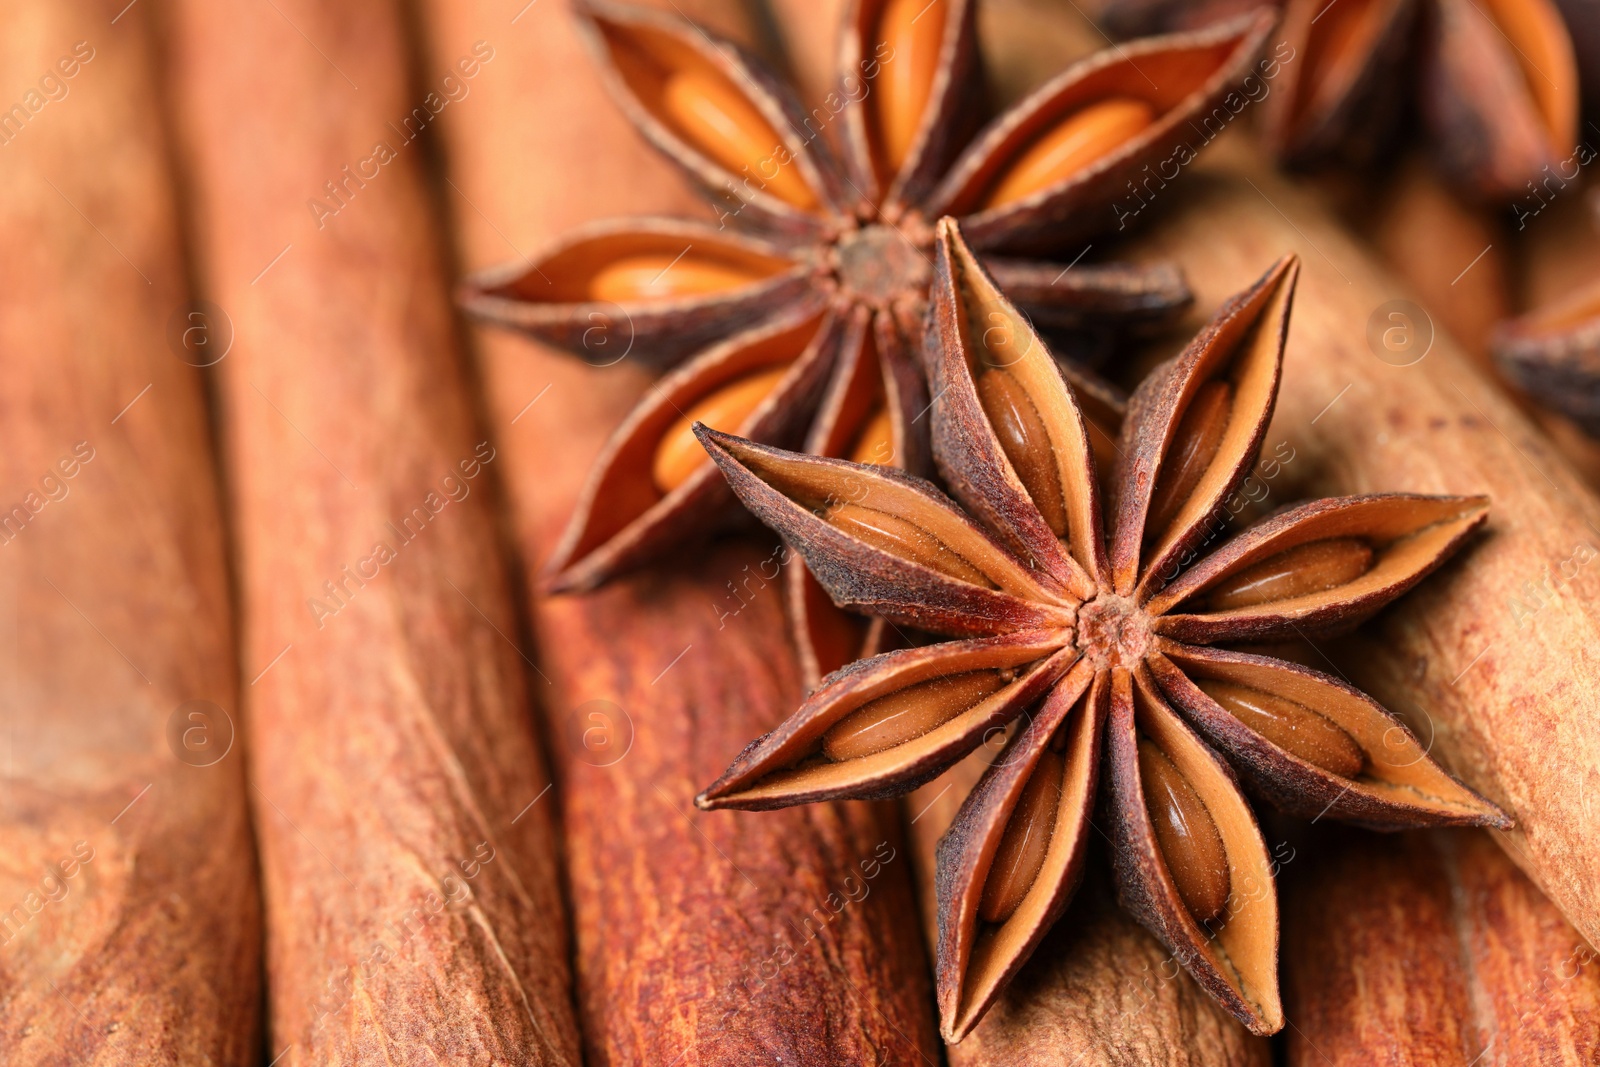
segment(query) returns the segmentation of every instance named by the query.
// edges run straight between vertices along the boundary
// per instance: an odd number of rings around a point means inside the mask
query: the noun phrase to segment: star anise
[[[709,193],[720,217],[715,224],[665,218],[606,221],[581,229],[538,256],[469,279],[462,298],[469,311],[607,363],[629,354],[666,367],[711,344],[658,383],[607,443],[549,565],[553,590],[588,589],[742,513],[689,431],[698,419],[754,439],[919,471],[927,470],[926,391],[917,355],[931,266],[932,219],[946,213],[962,217],[1000,284],[1044,327],[1160,326],[1191,300],[1180,273],[1169,265],[1057,264],[1015,258],[1120,227],[1113,205],[1131,174],[1174,151],[1189,117],[1210,109],[1246,73],[1274,18],[1264,11],[1201,32],[1135,42],[1076,64],[973,136],[978,98],[973,0],[857,0],[844,19],[837,91],[810,113],[787,86],[741,48],[669,15],[594,0],[578,11],[614,97],[642,134]],[[804,665],[813,679],[874,645],[876,631],[834,609],[800,566],[794,566],[788,603]],[[1069,369],[1085,395],[1108,456],[1121,414],[1121,395]]]
[[[1274,406],[1298,262],[1287,256],[1221,308],[1190,345],[1141,384],[1131,403],[1104,534],[1101,490],[1079,401],[1038,338],[963,241],[953,220],[940,221],[930,352],[934,457],[959,506],[927,481],[892,470],[788,452],[701,427],[696,431],[744,504],[799,551],[837,603],[955,639],[882,654],[835,672],[779,727],[755,742],[696,800],[701,808],[765,809],[828,799],[896,796],[939,775],[1009,723],[1011,738],[966,799],[937,851],[938,987],[943,1034],[952,1042],[967,1034],[1066,907],[1080,876],[1099,780],[1110,783],[1102,799],[1121,901],[1221,1004],[1259,1034],[1283,1025],[1276,978],[1277,906],[1268,851],[1236,775],[1285,812],[1390,828],[1447,824],[1510,826],[1506,815],[1438,767],[1404,726],[1371,698],[1333,677],[1282,659],[1214,646],[1312,636],[1353,626],[1414,586],[1455,551],[1487,515],[1484,498],[1383,494],[1317,500],[1285,508],[1213,549],[1227,496],[1254,466]]]
[[[1569,417],[1591,437],[1600,438],[1600,284],[1590,285],[1564,299],[1498,325],[1491,343],[1499,368],[1539,404]]]
[[[1440,172],[1474,197],[1503,203],[1531,194],[1530,184],[1575,172],[1580,87],[1572,40],[1560,9],[1550,0],[1283,0],[1282,40],[1273,51],[1275,73],[1263,102],[1265,140],[1283,162],[1302,168],[1340,162],[1366,168],[1380,161],[1413,123],[1420,123]],[[1131,33],[1197,25],[1236,8],[1239,0],[1139,0],[1129,3],[1110,0],[1102,19]]]

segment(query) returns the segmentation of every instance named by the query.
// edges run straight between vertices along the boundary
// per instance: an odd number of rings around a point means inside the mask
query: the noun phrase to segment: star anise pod
[[[1491,341],[1495,357],[1502,371],[1541,405],[1571,418],[1591,437],[1600,438],[1600,284],[1591,285],[1559,301],[1498,325]]]
[[[1262,101],[1265,140],[1282,162],[1299,168],[1342,162],[1364,168],[1380,161],[1414,122],[1419,122],[1440,172],[1475,198],[1504,203],[1530,194],[1529,184],[1549,179],[1546,168],[1566,181],[1575,173],[1580,88],[1572,40],[1560,9],[1550,0],[1283,0],[1282,40],[1272,49],[1273,64]],[[1133,4],[1110,3],[1102,17],[1110,25],[1141,32],[1201,24],[1208,13],[1225,13],[1234,5],[1227,0],[1181,3],[1142,0]]]
[[[616,432],[600,457],[549,565],[553,590],[588,589],[742,513],[690,433],[696,419],[760,440],[917,471],[927,469],[926,391],[917,355],[931,265],[932,219],[946,213],[962,217],[1001,285],[1044,326],[1161,325],[1186,307],[1191,297],[1176,268],[1044,263],[1015,257],[1120,227],[1113,204],[1131,174],[1174,151],[1191,116],[1210,109],[1247,72],[1275,16],[1265,10],[1201,32],[1135,42],[1078,63],[972,136],[978,95],[973,0],[857,0],[844,18],[837,91],[808,113],[792,90],[747,52],[671,15],[592,0],[578,12],[614,97],[642,134],[709,194],[720,215],[715,224],[665,218],[613,220],[583,228],[537,256],[469,279],[462,298],[469,311],[607,363],[628,353],[665,367],[710,344],[659,382]],[[804,665],[813,680],[874,644],[865,622],[839,614],[797,565],[788,600]],[[1108,455],[1120,420],[1121,396],[1079,374]]]
[[[1214,548],[1227,496],[1254,466],[1275,402],[1298,261],[1288,256],[1223,306],[1190,345],[1134,393],[1102,534],[1102,495],[1080,404],[1038,338],[946,219],[940,223],[930,355],[934,457],[959,506],[928,482],[897,471],[788,452],[701,427],[697,432],[743,502],[801,553],[836,602],[954,640],[881,654],[835,672],[780,726],[748,747],[696,801],[703,808],[765,809],[829,799],[896,796],[935,777],[1013,722],[1010,740],[967,798],[937,850],[938,988],[943,1034],[953,1042],[966,1035],[1065,908],[1080,876],[1099,781],[1121,902],[1219,1002],[1258,1034],[1281,1028],[1273,865],[1235,772],[1261,796],[1294,815],[1345,819],[1381,828],[1450,824],[1510,826],[1506,815],[1434,764],[1412,734],[1374,700],[1338,679],[1286,660],[1215,646],[1322,634],[1353,626],[1411,588],[1449,557],[1487,517],[1484,498],[1383,494],[1317,500],[1283,509]]]

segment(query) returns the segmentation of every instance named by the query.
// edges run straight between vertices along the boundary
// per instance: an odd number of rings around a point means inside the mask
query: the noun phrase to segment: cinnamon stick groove
[[[266,888],[272,1053],[283,1064],[578,1063],[549,775],[529,722],[526,677],[488,499],[500,453],[475,427],[454,340],[434,221],[422,186],[420,150],[395,123],[412,113],[399,8],[381,0],[338,5],[175,0],[170,5],[170,101],[183,146],[206,292],[231,317],[238,340],[217,369],[238,546],[253,781]],[[475,72],[494,62],[488,47],[462,57]]]
[[[168,345],[168,322],[190,309],[144,10],[134,9],[113,29],[106,5],[75,0],[7,0],[0,4],[0,64],[10,87],[28,87],[22,120],[8,111],[0,170],[0,225],[8,248],[0,264],[0,546],[0,692],[4,693],[0,784],[0,1062],[10,1065],[252,1065],[259,1054],[260,905],[246,799],[231,616],[215,479],[199,377]]]
[[[799,674],[784,633],[779,562],[769,549],[723,547],[671,559],[658,571],[621,580],[588,597],[530,595],[541,640],[540,665],[554,684],[539,688],[554,728],[577,943],[578,997],[588,1063],[938,1063],[929,974],[909,892],[909,863],[890,808],[844,804],[764,816],[696,811],[691,797],[746,736],[772,727],[798,699]],[[504,260],[508,249],[536,248],[569,226],[595,217],[686,210],[708,214],[615,113],[562,5],[533,5],[516,21],[496,3],[427,4],[424,23],[433,69],[440,69],[486,33],[501,57],[473,87],[473,98],[440,126],[448,156],[446,196],[467,268]],[[590,460],[645,384],[632,359],[600,371],[523,339],[476,334],[518,542],[530,574],[548,560]]]

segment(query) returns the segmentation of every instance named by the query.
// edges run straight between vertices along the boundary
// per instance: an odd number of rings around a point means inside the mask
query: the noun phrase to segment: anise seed
[[[1030,496],[1057,537],[1067,533],[1067,510],[1054,450],[1041,416],[1016,377],[1006,370],[995,367],[980,374],[976,382],[980,403],[1004,452]]]
[[[923,565],[953,578],[986,588],[995,587],[986,575],[930,532],[915,523],[890,514],[853,503],[843,503],[830,508],[824,516],[826,521],[858,540],[896,556]]]
[[[1150,103],[1130,97],[1110,97],[1076,111],[1040,136],[1006,168],[985,199],[983,208],[992,208],[1015,202],[1066,179],[1119,147],[1148,127],[1156,117]]]
[[[1355,778],[1365,766],[1365,752],[1345,730],[1315,710],[1286,698],[1237,684],[1211,679],[1199,679],[1196,683],[1212,700],[1253,730],[1286,751],[1333,774],[1349,779]]]
[[[1148,812],[1156,834],[1158,847],[1182,901],[1196,922],[1203,923],[1221,914],[1229,895],[1231,882],[1224,844],[1210,813],[1192,785],[1153,741],[1140,737],[1138,744],[1139,765]]]
[[[1231,417],[1233,390],[1226,381],[1214,380],[1205,383],[1197,390],[1181,420],[1162,465],[1162,472],[1151,499],[1145,529],[1147,539],[1154,540],[1165,532],[1201,481],[1219,451]]]
[[[760,275],[731,263],[696,256],[692,254],[676,256],[665,253],[648,253],[624,257],[607,264],[593,275],[587,286],[589,299],[621,303],[640,300],[667,300],[729,291],[751,284],[760,279]]]
[[[652,466],[653,479],[658,490],[666,495],[685,482],[701,465],[711,461],[693,434],[694,422],[701,422],[713,428],[736,431],[756,407],[770,394],[787,371],[787,365],[757,371],[724,385],[696,403],[664,434],[657,446]]]
[[[832,760],[840,761],[873,755],[921,736],[971,708],[1003,687],[1005,682],[995,670],[981,670],[920,683],[871,701],[851,713],[824,733],[821,741],[823,753]]]
[[[886,172],[897,172],[908,155],[929,99],[941,48],[947,0],[887,0],[877,27],[877,41],[893,50],[874,86],[879,96],[876,109]]]
[[[1044,863],[1057,819],[1064,768],[1064,757],[1047,749],[1041,755],[1006,826],[984,886],[979,908],[979,917],[988,923],[1003,923],[1013,915],[1033,885]]]
[[[717,163],[738,175],[747,168],[757,182],[766,182],[764,190],[804,211],[818,206],[815,194],[800,174],[787,162],[769,176],[764,165],[777,157],[783,144],[771,126],[747,101],[732,84],[708,72],[691,68],[675,70],[667,77],[662,89],[662,106],[677,130]]]
[[[1373,550],[1366,542],[1352,538],[1334,538],[1300,545],[1282,552],[1231,576],[1210,590],[1207,601],[1210,610],[1221,611],[1254,606],[1329,590],[1353,581],[1370,570],[1373,562]]]
[[[854,463],[888,465],[894,458],[892,422],[887,408],[880,408],[864,425],[848,458]]]

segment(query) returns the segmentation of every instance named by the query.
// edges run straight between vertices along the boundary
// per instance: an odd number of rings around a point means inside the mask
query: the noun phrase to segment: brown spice
[[[1503,814],[1453,781],[1385,710],[1336,679],[1276,658],[1223,651],[1210,645],[1350,628],[1410,588],[1441,563],[1484,518],[1483,499],[1386,495],[1317,500],[1281,511],[1197,560],[1215,510],[1255,463],[1274,401],[1298,268],[1289,256],[1223,304],[1186,350],[1139,387],[1124,431],[1109,534],[1101,535],[1101,497],[1083,417],[1049,354],[981,268],[953,219],[941,220],[930,363],[934,456],[964,511],[928,483],[898,472],[781,451],[700,426],[695,429],[743,502],[803,555],[840,607],[866,605],[889,621],[960,639],[865,659],[830,676],[785,723],[750,745],[696,801],[702,808],[766,809],[841,797],[868,798],[902,793],[939,775],[1021,715],[1007,747],[968,797],[937,852],[939,993],[945,1039],[960,1042],[1063,911],[1081,871],[1104,734],[1110,832],[1121,900],[1216,998],[1257,1034],[1283,1026],[1276,993],[1276,915],[1267,850],[1231,770],[1209,740],[1284,809],[1392,827],[1439,824],[1510,825]],[[1349,780],[1282,750],[1210,700],[1195,680],[1221,679],[1314,706],[1375,756],[1398,743],[1410,757],[1403,766],[1360,760],[1373,774]],[[1051,528],[1012,466],[980,397],[983,339],[1004,327],[1009,366],[1044,425],[1038,448],[1058,465],[1070,520],[1063,536]],[[1004,688],[977,690],[892,746],[817,755],[817,738],[898,693],[917,701],[929,681],[965,679],[977,668],[1008,672]],[[1066,752],[1062,809],[1035,880],[1021,892],[987,889],[996,855],[1003,852],[1030,780],[1047,752]],[[955,551],[982,582],[930,564],[925,545],[843,531],[814,502],[846,495]],[[1153,537],[1145,529],[1169,463],[1195,464],[1185,438],[1212,436],[1185,409],[1219,394],[1226,407],[1208,403],[1205,422],[1225,428],[1166,529]],[[980,924],[985,896],[1001,922]],[[1208,600],[1215,588],[1228,590],[1221,607]]]
[[[589,597],[545,598],[530,589],[537,631],[547,636],[539,661],[553,683],[539,694],[554,729],[576,935],[579,1005],[589,1063],[670,1063],[674,1061],[917,1062],[939,1056],[926,963],[909,893],[908,862],[889,810],[842,804],[775,817],[703,816],[691,806],[697,776],[713,772],[728,746],[775,721],[800,688],[794,661],[784,646],[775,561],[764,553],[726,548],[687,555],[673,573],[623,579]],[[499,231],[522,243],[542,240],[595,213],[682,210],[694,204],[612,109],[563,9],[536,3],[497,46],[505,64],[475,85],[471,104],[444,126],[452,182],[461,190],[460,243],[467,263],[488,263],[507,254]],[[625,364],[603,378],[567,357],[486,331],[478,336],[516,534],[530,565],[547,560],[581,486],[584,464],[647,381]],[[423,12],[436,63],[448,63],[505,14],[494,3],[440,3]],[[528,100],[563,100],[539,123],[527,122]],[[546,398],[523,410],[548,385]]]
[[[348,146],[370,144],[409,103],[402,15],[394,4],[333,7],[297,0],[259,6],[176,1],[171,9],[171,98],[186,152],[208,294],[231,314],[239,342],[219,367],[246,633],[242,655],[250,693],[250,741],[267,900],[272,1045],[282,1064],[488,1062],[571,1065],[579,1060],[559,877],[549,775],[530,726],[524,662],[489,503],[499,455],[474,427],[418,154],[402,154],[340,200],[337,212],[315,220],[305,204],[348,160]]]
[[[190,308],[148,34],[149,7],[128,11],[111,33],[104,4],[52,0],[11,0],[1,6],[0,67],[20,79],[48,72],[71,98],[7,115],[0,213],[9,251],[0,262],[0,348],[6,355],[0,390],[0,485],[5,486],[0,573],[0,672],[6,691],[4,758],[0,778],[0,1056],[7,1065],[244,1064],[256,1062],[260,1047],[260,906],[248,813],[232,619],[204,400],[198,376],[178,355],[201,361],[199,350],[169,349],[168,319]]]
[[[1581,933],[1600,941],[1600,888],[1586,859],[1600,835],[1600,807],[1583,804],[1600,786],[1600,724],[1573,680],[1600,677],[1600,634],[1591,615],[1568,606],[1593,595],[1597,578],[1589,566],[1600,506],[1537,430],[1467,364],[1454,342],[1441,334],[1421,362],[1399,368],[1376,358],[1361,327],[1392,295],[1359,247],[1308,197],[1275,177],[1239,143],[1234,157],[1217,154],[1176,194],[1162,228],[1145,239],[1152,255],[1176,257],[1212,302],[1251,275],[1252,262],[1272,248],[1301,248],[1308,260],[1296,307],[1296,332],[1270,438],[1292,441],[1295,456],[1275,500],[1310,492],[1387,490],[1407,485],[1442,492],[1484,491],[1494,499],[1494,524],[1471,554],[1469,570],[1442,579],[1377,621],[1367,653],[1354,659],[1353,681],[1392,707],[1411,709],[1418,729],[1435,737],[1431,752],[1517,819],[1506,845]],[[1563,600],[1545,597],[1545,608],[1528,618],[1526,585],[1558,580]],[[1284,213],[1259,211],[1263,194]]]
[[[647,358],[674,365],[710,338],[721,342],[691,357],[617,429],[549,568],[554,590],[587,590],[727,521],[731,499],[711,469],[687,470],[681,480],[650,479],[640,460],[679,440],[667,414],[705,403],[729,383],[729,369],[773,318],[803,316],[812,329],[805,358],[755,407],[723,410],[714,425],[756,440],[842,457],[876,413],[887,413],[888,449],[875,461],[917,473],[926,469],[926,391],[918,371],[934,218],[946,212],[964,217],[1004,288],[1049,323],[1153,325],[1184,305],[1181,282],[1158,269],[1048,264],[1013,257],[1065,249],[1065,241],[1111,229],[1124,179],[1164,150],[1171,132],[1240,79],[1271,20],[1261,13],[1200,33],[1140,41],[1071,68],[971,137],[974,0],[864,2],[847,13],[838,62],[840,72],[869,90],[838,103],[838,159],[825,138],[801,135],[812,121],[782,81],[751,56],[683,21],[648,10],[594,0],[578,10],[608,86],[637,128],[718,204],[718,229],[663,220],[603,225],[533,257],[468,280],[462,294],[469,311],[596,357],[596,339],[616,334]],[[676,300],[647,297],[606,308],[549,278],[576,269],[609,276],[615,264],[667,261],[662,236],[671,232],[681,246],[769,265],[752,280]],[[851,624],[808,591],[802,565],[790,579],[793,626],[809,681],[877,646],[838,639]],[[822,646],[848,649],[842,659],[818,657]],[[734,239],[733,226],[761,236]]]
[[[1067,915],[1050,930],[1033,956],[996,997],[993,1006],[967,1038],[945,1050],[952,1067],[1030,1067],[1042,1063],[1116,1063],[1135,1049],[1140,1062],[1185,1067],[1264,1067],[1270,1061],[1269,1040],[1251,1036],[1188,976],[1159,942],[1117,906],[1107,862],[1090,862]],[[913,847],[919,862],[920,892],[931,940],[937,944],[935,885],[932,872],[937,846],[958,810],[995,755],[988,744],[941,778],[906,798]]]

